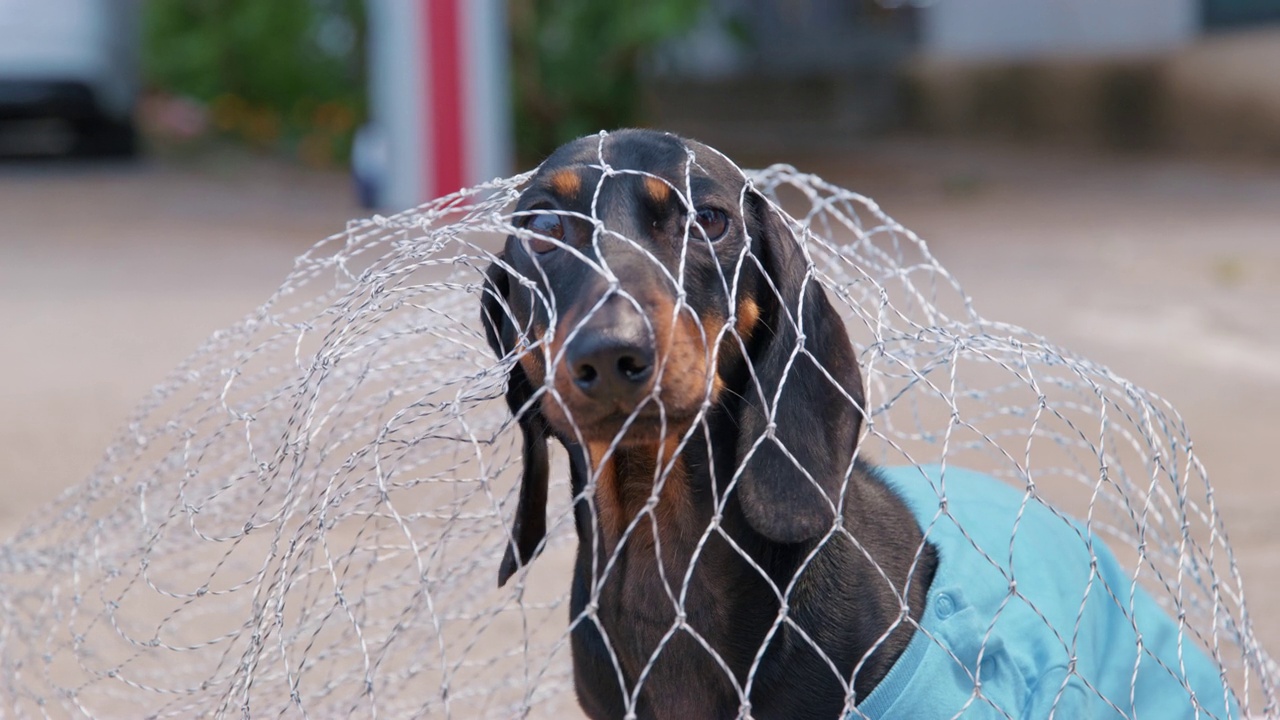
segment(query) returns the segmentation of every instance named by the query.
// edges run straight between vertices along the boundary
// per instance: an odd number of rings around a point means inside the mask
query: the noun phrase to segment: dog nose
[[[636,401],[647,390],[654,371],[654,350],[648,329],[635,312],[606,313],[613,316],[604,318],[579,329],[566,348],[566,361],[574,383],[587,397],[600,402]]]

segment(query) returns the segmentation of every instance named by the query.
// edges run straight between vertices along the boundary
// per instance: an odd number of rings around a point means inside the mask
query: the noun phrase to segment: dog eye
[[[561,246],[554,241],[563,241],[564,233],[564,225],[560,216],[549,212],[542,213],[528,217],[524,223],[524,227],[535,234],[525,237],[529,247],[533,252],[540,254],[547,253]]]
[[[727,230],[729,225],[728,215],[723,211],[713,208],[702,208],[697,211],[696,221],[705,233],[709,241],[713,242],[721,238]]]

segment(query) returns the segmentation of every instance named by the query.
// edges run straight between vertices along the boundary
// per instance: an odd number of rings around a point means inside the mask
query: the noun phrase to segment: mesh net
[[[509,373],[530,355],[553,365],[564,308],[544,307],[553,327],[526,331],[515,349],[498,358],[487,344],[479,310],[490,263],[518,271],[498,254],[505,238],[556,244],[514,206],[532,177],[524,174],[478,186],[397,215],[354,222],[300,257],[276,294],[243,321],[213,336],[146,398],[90,478],[40,513],[0,551],[0,713],[21,717],[570,717],[576,714],[571,633],[590,625],[607,638],[608,674],[623,679],[625,713],[643,716],[680,688],[657,687],[661,652],[687,652],[690,637],[725,674],[737,716],[767,715],[753,689],[769,666],[761,651],[748,647],[746,667],[730,667],[712,632],[693,623],[697,561],[665,566],[661,549],[644,551],[665,571],[654,605],[670,611],[657,645],[625,657],[628,634],[599,609],[602,596],[640,561],[625,565],[628,543],[661,530],[662,489],[698,473],[659,461],[635,517],[623,518],[621,539],[588,566],[583,605],[569,599],[578,546],[569,454],[552,442],[546,538],[536,562],[520,565],[504,588],[494,583],[503,551],[511,551],[523,466],[520,426],[505,401]],[[973,626],[974,658],[922,621],[920,607],[889,619],[873,650],[899,626],[923,635],[960,669],[965,703],[938,716],[1020,717],[1023,709],[1003,706],[984,658],[996,655],[997,618],[1020,612],[1048,627],[1053,612],[1019,589],[1061,558],[1014,559],[1014,540],[1034,523],[1070,526],[1095,559],[1109,547],[1125,570],[1119,581],[1088,569],[1053,637],[1070,663],[1048,693],[1051,709],[1079,691],[1124,713],[1142,693],[1139,666],[1181,678],[1194,654],[1204,655],[1229,700],[1182,697],[1188,716],[1274,715],[1277,668],[1256,642],[1232,552],[1208,479],[1178,414],[1159,397],[1022,329],[984,319],[922,241],[863,196],[782,165],[744,176],[802,252],[808,282],[823,289],[850,334],[867,390],[859,456],[886,466],[938,466],[919,477],[940,500],[921,525],[931,543],[948,527],[982,547],[946,500],[948,468],[977,468],[1014,489],[1015,521],[1003,547],[983,546],[981,556],[1008,580],[992,615]],[[1142,593],[1154,598],[1174,630],[1176,654],[1159,655],[1139,630],[1121,694],[1107,692],[1081,669],[1087,603],[1108,599],[1131,625]],[[699,324],[706,314],[678,291],[672,313],[690,318],[706,342],[708,368],[751,341],[740,323]],[[805,628],[789,604],[799,584],[783,579],[763,624],[772,637]],[[574,221],[591,229],[587,256],[611,241],[652,248],[606,227],[595,199]],[[690,544],[695,554],[718,542],[753,558],[718,511]],[[709,435],[714,380],[707,375],[705,403],[679,436],[677,451]],[[594,159],[594,198],[614,179],[646,172],[612,166],[603,134]],[[597,470],[579,492],[589,535],[600,527]],[[705,251],[712,239],[689,211],[679,258]],[[852,522],[835,523],[813,546],[864,541]],[[684,180],[667,185],[687,209],[700,159],[691,149]],[[843,713],[856,717],[867,712],[846,669]],[[548,378],[516,415],[557,398],[562,389]],[[554,306],[543,277],[515,277],[512,282]],[[680,261],[653,257],[684,288]],[[762,266],[747,245],[730,267]],[[906,558],[917,565],[925,553],[918,543]],[[788,362],[795,364],[808,352],[801,341]]]

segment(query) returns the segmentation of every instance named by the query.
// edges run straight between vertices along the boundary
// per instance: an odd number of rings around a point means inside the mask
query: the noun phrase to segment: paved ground
[[[296,255],[358,214],[343,177],[306,175],[288,168],[241,158],[189,166],[100,167],[58,164],[0,165],[0,307],[4,308],[0,345],[0,477],[7,499],[0,507],[0,527],[12,528],[14,521],[70,484],[86,476],[135,403],[206,336],[258,306],[281,281]]]
[[[871,195],[892,215],[930,240],[935,253],[963,282],[983,315],[1029,327],[1172,400],[1186,418],[1215,485],[1266,647],[1280,653],[1280,621],[1264,611],[1280,602],[1280,536],[1274,531],[1280,496],[1272,459],[1280,400],[1280,171],[1267,167],[1156,160],[1112,160],[1001,149],[898,142],[812,157],[760,150],[752,162],[783,159]],[[272,163],[238,157],[198,163],[103,167],[56,164],[0,165],[0,501],[0,536],[58,492],[86,476],[134,403],[212,331],[233,321],[266,298],[299,252],[358,214],[344,176],[308,174]]]

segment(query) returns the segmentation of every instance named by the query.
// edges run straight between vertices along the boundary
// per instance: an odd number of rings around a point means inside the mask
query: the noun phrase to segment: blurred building
[[[1191,40],[1199,30],[1199,2],[1195,0],[1127,0],[1121,3],[1110,0],[948,0],[931,4],[920,13],[920,48],[925,54],[936,57],[991,59],[1021,59],[1072,56],[1111,56],[1161,52],[1181,46]]]
[[[936,0],[926,3],[832,0],[775,3],[758,0],[714,0],[712,12],[693,34],[667,46],[653,64],[659,122],[695,133],[756,143],[778,137],[821,144],[897,129],[1061,143],[1115,149],[1225,150],[1280,154],[1280,84],[1273,71],[1280,63],[1280,2],[1275,0]]]

